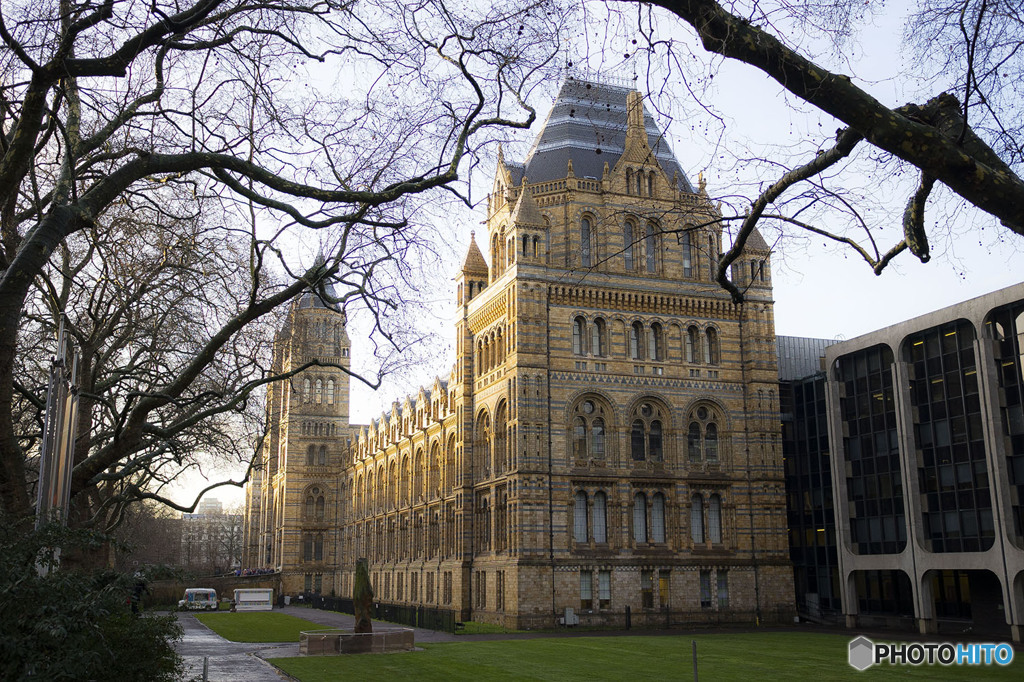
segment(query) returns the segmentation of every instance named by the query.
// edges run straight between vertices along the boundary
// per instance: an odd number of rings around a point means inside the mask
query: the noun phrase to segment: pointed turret
[[[512,212],[510,220],[513,225],[522,226],[538,227],[543,226],[544,221],[537,204],[531,193],[526,189],[525,182],[519,198]]]
[[[457,299],[459,306],[467,303],[477,294],[487,286],[489,274],[488,266],[475,240],[475,230],[471,235],[471,240],[460,272],[456,279],[458,283],[457,290]]]

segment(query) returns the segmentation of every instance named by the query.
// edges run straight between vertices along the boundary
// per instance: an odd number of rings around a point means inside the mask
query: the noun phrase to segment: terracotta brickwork
[[[296,405],[296,384],[271,390],[270,410],[275,424],[260,484],[261,547],[270,547],[271,563],[300,583],[312,569],[323,573],[322,592],[350,593],[356,557],[368,557],[376,597],[379,601],[455,609],[462,618],[521,627],[549,627],[568,617],[590,625],[647,625],[788,620],[793,614],[792,572],[788,562],[769,248],[754,234],[731,275],[747,299],[739,306],[712,280],[721,249],[719,213],[701,184],[695,189],[680,171],[636,94],[608,85],[568,83],[524,165],[500,159],[486,209],[486,260],[474,238],[458,278],[457,360],[449,375],[362,428],[347,449],[341,411],[332,410],[339,434],[330,444],[330,465],[321,471],[271,461],[273,451],[305,452],[294,423],[312,407]],[[330,523],[312,526],[301,521],[302,498],[314,483],[329,491]],[[331,539],[321,564],[302,563],[299,535],[312,527]],[[608,134],[607,150],[571,146],[590,132],[574,129],[582,119]],[[282,333],[280,353],[308,357],[294,325]],[[271,522],[283,510],[285,523]]]

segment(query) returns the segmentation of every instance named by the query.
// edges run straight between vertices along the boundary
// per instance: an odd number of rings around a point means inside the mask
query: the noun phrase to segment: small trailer
[[[218,608],[217,594],[215,590],[210,588],[187,588],[183,599],[178,602],[179,609],[196,610],[196,609],[217,610]]]
[[[245,589],[234,589],[234,608],[238,611],[270,611],[273,607],[273,589],[269,588],[245,588]]]

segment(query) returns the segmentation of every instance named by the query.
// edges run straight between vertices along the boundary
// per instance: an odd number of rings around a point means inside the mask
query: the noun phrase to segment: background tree
[[[553,2],[512,2],[495,8],[467,5],[456,12],[433,0],[406,7],[385,2],[195,0],[185,3],[58,0],[52,3],[6,3],[0,11],[0,287],[0,508],[15,515],[29,514],[34,473],[26,463],[37,447],[42,399],[38,372],[43,369],[54,317],[64,311],[87,356],[84,375],[88,380],[71,490],[78,523],[116,523],[119,506],[137,499],[168,499],[158,491],[198,451],[250,449],[259,407],[253,392],[269,381],[263,350],[273,311],[311,285],[325,294],[328,282],[349,314],[367,311],[377,345],[395,347],[404,340],[387,316],[398,304],[423,227],[417,223],[417,197],[461,196],[455,182],[478,147],[505,128],[526,128],[535,117],[525,100],[557,51],[557,29],[566,13]],[[315,247],[327,257],[309,266]],[[380,376],[373,371],[362,380],[376,386]]]
[[[852,247],[877,273],[905,249],[924,262],[930,258],[929,238],[944,230],[951,213],[944,211],[926,230],[926,204],[939,186],[998,220],[1004,229],[1024,235],[1024,183],[1019,175],[1024,149],[1021,144],[1024,112],[1019,105],[1024,69],[1024,20],[1018,3],[1007,0],[920,0],[908,18],[907,35],[919,77],[932,91],[917,102],[888,106],[874,97],[851,76],[829,70],[805,56],[808,35],[828,45],[834,52],[832,61],[840,62],[859,25],[865,25],[873,13],[893,9],[880,3],[720,2],[713,0],[659,0],[636,5],[624,18],[625,29],[615,37],[617,53],[645,50],[653,66],[652,79],[667,77],[669,87],[681,85],[700,99],[701,68],[707,78],[722,63],[690,49],[685,40],[672,39],[672,30],[680,20],[691,28],[705,51],[752,66],[775,80],[783,91],[835,118],[842,126],[831,139],[825,138],[802,161],[765,164],[783,167],[771,185],[761,187],[737,213],[723,217],[739,224],[731,247],[719,263],[718,280],[739,301],[743,295],[727,278],[728,271],[755,226],[768,220],[785,223]],[[844,179],[867,168],[879,185],[914,169],[918,181],[907,189],[900,238],[885,246],[855,200],[841,190]],[[816,222],[805,217],[824,207],[828,208]],[[851,231],[837,230],[836,223],[851,225]]]

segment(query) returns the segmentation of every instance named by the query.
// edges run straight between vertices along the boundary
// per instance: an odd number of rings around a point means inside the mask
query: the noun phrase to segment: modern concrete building
[[[912,618],[920,632],[934,632],[945,626],[992,631],[1006,630],[1019,642],[1024,624],[1024,348],[1024,287],[1024,283],[826,348],[828,422],[832,488],[838,539],[838,583],[843,612],[850,627]]]

